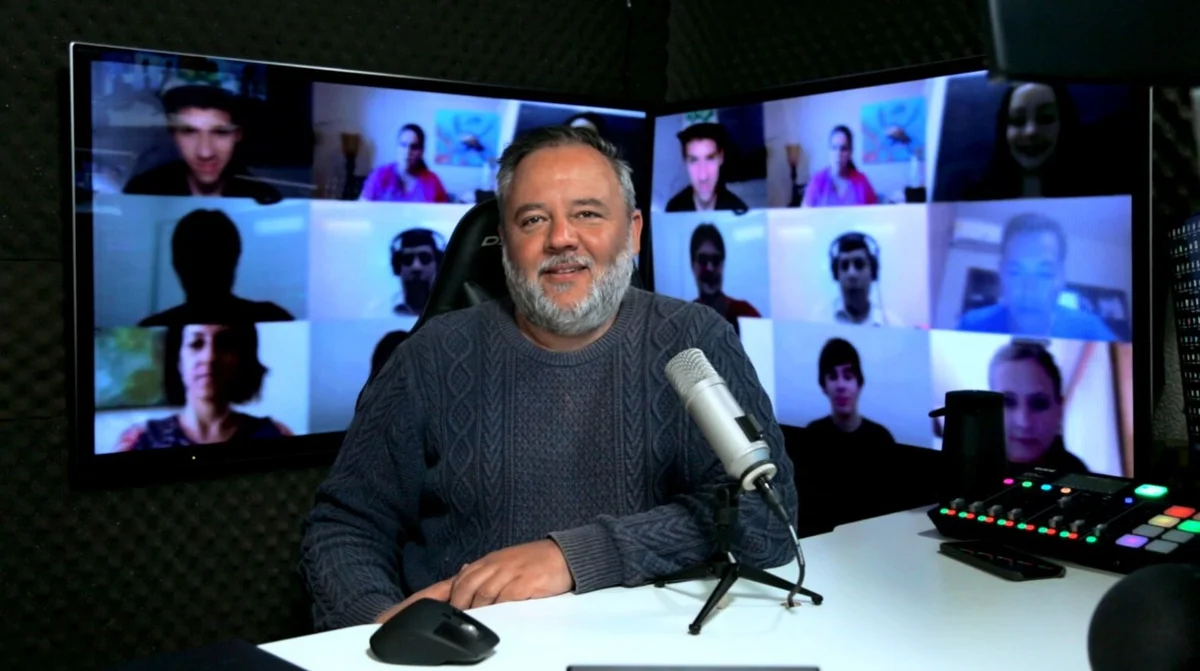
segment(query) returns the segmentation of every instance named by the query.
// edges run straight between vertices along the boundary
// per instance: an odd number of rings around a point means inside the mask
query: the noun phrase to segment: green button
[[[1135,494],[1147,498],[1160,498],[1166,495],[1168,491],[1166,487],[1158,485],[1144,484],[1135,489]]]
[[[1200,533],[1200,521],[1192,520],[1188,520],[1179,524],[1177,528],[1179,530],[1191,533]]]

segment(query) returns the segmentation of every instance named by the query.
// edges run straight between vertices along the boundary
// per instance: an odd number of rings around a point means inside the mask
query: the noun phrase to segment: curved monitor
[[[455,225],[474,202],[493,196],[497,157],[514,136],[532,128],[560,124],[587,124],[618,145],[636,168],[647,162],[646,113],[591,101],[492,87],[73,43],[70,67],[74,203],[71,233],[75,409],[72,473],[77,485],[135,484],[254,467],[328,462],[351,421],[359,389],[419,316]]]
[[[772,399],[780,424],[808,428],[805,448],[851,455],[886,444],[941,449],[941,426],[927,415],[954,389],[988,389],[1004,393],[1009,461],[1129,476],[1133,473],[1135,432],[1149,434],[1148,287],[1149,89],[1125,86],[1012,84],[990,81],[978,60],[888,72],[669,110],[655,120],[651,208],[652,269],[656,292],[710,304],[734,324]]]

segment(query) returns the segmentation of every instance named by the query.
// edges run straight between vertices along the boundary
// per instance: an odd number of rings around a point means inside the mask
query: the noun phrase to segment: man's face
[[[826,374],[824,380],[824,392],[829,399],[832,414],[845,416],[853,414],[857,409],[857,404],[861,389],[853,366],[849,364],[834,366],[832,371]]]
[[[434,248],[428,244],[401,248],[399,255],[400,277],[403,282],[424,281],[431,284],[435,278],[438,270]]]
[[[232,158],[237,143],[242,136],[239,128],[233,124],[231,116],[226,112],[215,109],[185,108],[173,116],[172,123],[173,135],[178,149],[188,167],[193,179],[201,185],[209,186],[217,184]]]
[[[870,263],[870,256],[867,249],[856,249],[852,251],[839,253],[836,258],[838,280],[843,296],[850,298],[860,298],[866,296],[874,279]]]
[[[1049,231],[1034,231],[1015,235],[1009,241],[1004,251],[1001,267],[1001,286],[1004,299],[1009,309],[1016,318],[1046,318],[1055,310],[1065,279],[1057,237]]]
[[[716,245],[710,241],[705,241],[698,248],[692,263],[692,267],[699,293],[703,296],[711,296],[721,293],[723,281],[724,257]]]
[[[710,139],[697,139],[686,143],[684,157],[688,172],[691,185],[697,197],[703,201],[711,201],[720,176],[720,170],[723,163],[723,153],[718,147],[716,142]]]
[[[580,334],[596,329],[615,314],[630,280],[634,257],[640,250],[642,219],[640,212],[629,213],[615,171],[604,156],[590,147],[573,145],[538,150],[526,157],[517,167],[505,203],[503,227],[504,260],[512,294],[525,315],[533,324],[561,335]]]

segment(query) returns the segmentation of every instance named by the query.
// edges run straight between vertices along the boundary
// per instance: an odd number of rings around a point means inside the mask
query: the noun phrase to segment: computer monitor
[[[72,474],[79,485],[146,482],[234,469],[329,460],[351,420],[362,385],[420,315],[456,224],[474,203],[493,196],[498,156],[516,134],[545,125],[587,125],[620,147],[636,168],[646,163],[649,152],[645,111],[540,93],[428,80],[73,43],[70,66],[74,202],[70,239],[75,405]]]
[[[1134,470],[1135,430],[1149,434],[1149,364],[1141,342],[1149,315],[1147,246],[1149,90],[1136,87],[995,82],[972,60],[881,73],[671,109],[655,119],[651,207],[652,273],[656,292],[711,305],[734,325],[768,392],[780,424],[806,428],[802,451],[832,451],[847,456],[890,445],[940,450],[941,425],[927,415],[954,389],[982,389],[1004,393],[1009,461],[1129,476]]]

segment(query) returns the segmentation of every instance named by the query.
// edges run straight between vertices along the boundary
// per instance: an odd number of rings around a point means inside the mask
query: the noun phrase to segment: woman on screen
[[[1081,459],[1066,450],[1062,437],[1064,406],[1061,373],[1052,355],[1043,345],[1033,342],[1016,340],[998,350],[992,358],[989,368],[989,386],[992,391],[1003,393],[1005,400],[1005,423],[1008,462],[1028,466],[1039,466],[1087,474],[1088,469]]]
[[[429,169],[423,158],[426,140],[425,131],[419,126],[411,123],[402,126],[398,132],[396,145],[397,161],[380,166],[372,171],[364,184],[359,200],[370,201],[449,203],[450,199],[439,177]]]
[[[1094,195],[1105,189],[1087,187],[1089,171],[1083,167],[1079,154],[1080,119],[1074,101],[1065,87],[1034,83],[1022,83],[1008,86],[998,108],[992,156],[983,180],[968,192],[969,200],[993,200]]]
[[[166,418],[151,420],[127,429],[119,439],[118,451],[146,450],[251,439],[280,437],[294,435],[288,427],[268,417],[259,417],[236,411],[232,406],[250,402],[259,396],[267,370],[259,360],[257,330],[253,324],[235,326],[195,325],[168,328],[164,360],[164,384],[168,404],[183,406],[180,411]]]
[[[852,132],[847,126],[839,125],[832,130],[829,138],[830,166],[822,169],[817,172],[806,187],[803,203],[804,207],[862,205],[879,203],[877,195],[867,176],[858,170],[852,158],[854,138]]]

